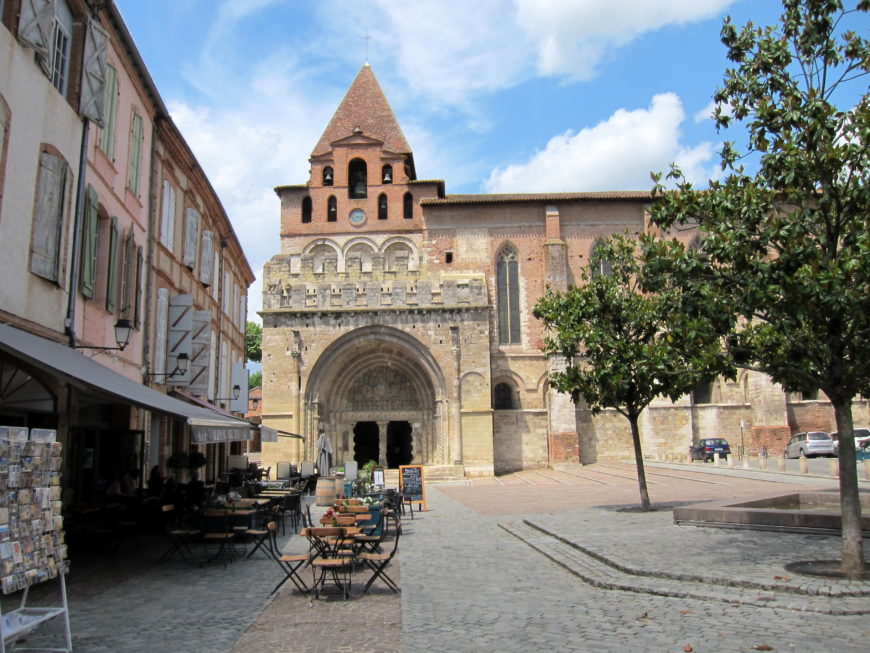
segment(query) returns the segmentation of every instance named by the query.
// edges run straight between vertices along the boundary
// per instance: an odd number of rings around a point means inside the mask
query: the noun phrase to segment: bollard
[[[801,474],[808,474],[808,462],[806,456],[801,456],[799,459],[799,470]]]
[[[758,458],[758,469],[761,471],[765,471],[767,468],[767,459],[763,456],[759,455]]]
[[[734,456],[735,455],[731,454],[727,456],[727,465],[730,469],[734,467]]]
[[[837,477],[839,473],[838,459],[834,458],[828,459],[829,471],[829,475],[834,476],[832,477]]]
[[[747,470],[750,469],[750,460],[749,455],[744,452],[742,456],[742,467]]]
[[[870,481],[870,459],[865,459],[863,462],[865,478]]]
[[[719,453],[718,452],[714,452],[713,457],[714,455],[714,461],[713,459],[714,466],[719,466],[720,464],[721,457]]]
[[[781,472],[785,472],[786,470],[786,462],[784,457],[780,457],[779,459],[778,457],[778,471]]]

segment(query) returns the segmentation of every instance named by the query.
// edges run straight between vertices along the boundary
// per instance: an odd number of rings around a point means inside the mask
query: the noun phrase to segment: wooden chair
[[[236,553],[233,543],[237,533],[228,524],[227,510],[219,509],[210,509],[202,511],[205,548],[207,561],[210,562],[219,558],[226,553],[230,563],[236,559]],[[210,543],[217,543],[219,546],[214,556],[208,557],[208,548]]]
[[[166,504],[161,507],[161,516],[163,524],[163,529],[169,539],[170,545],[158,560],[162,561],[167,560],[177,553],[183,560],[195,560],[195,556],[188,543],[201,532],[197,529],[182,527],[180,513],[173,504]]]
[[[277,540],[277,523],[273,521],[267,524],[267,531],[269,534],[270,548],[275,554],[274,558],[279,564],[285,576],[276,586],[269,595],[275,594],[289,578],[301,592],[306,593],[311,591],[299,575],[299,571],[311,562],[312,557],[311,553],[293,554],[281,554],[278,549]]]
[[[320,591],[324,586],[327,575],[331,575],[334,583],[342,592],[344,600],[350,597],[351,579],[355,561],[353,553],[353,538],[348,536],[347,529],[340,527],[306,528],[304,532],[316,554],[311,563],[315,573],[314,587],[315,597],[319,596]]]
[[[401,533],[401,522],[397,517],[393,517],[394,523],[395,536],[392,549],[389,553],[383,552],[362,552],[356,558],[374,572],[365,585],[362,593],[365,594],[376,579],[381,578],[384,582],[394,593],[398,593],[399,589],[397,585],[387,574],[385,570],[396,554],[398,550],[398,546]]]
[[[360,550],[371,552],[380,552],[381,544],[389,535],[389,525],[390,521],[386,510],[382,510],[380,514],[377,526],[372,530],[376,532],[380,529],[380,535],[373,535],[363,532],[355,536],[355,540]]]
[[[252,557],[255,552],[259,550],[263,552],[270,558],[274,559],[277,553],[272,545],[272,539],[267,525],[267,529],[251,528],[244,530],[244,535],[255,544],[245,557],[246,560]]]

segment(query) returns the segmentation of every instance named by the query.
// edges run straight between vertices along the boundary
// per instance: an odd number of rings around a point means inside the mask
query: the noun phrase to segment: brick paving
[[[74,643],[76,652],[117,651],[205,652],[326,651],[416,652],[431,651],[523,651],[545,648],[563,651],[681,651],[689,644],[694,651],[749,651],[760,645],[779,651],[829,650],[835,632],[838,651],[865,651],[870,633],[870,584],[828,581],[787,574],[782,567],[787,561],[839,556],[837,537],[674,526],[669,510],[641,513],[623,509],[637,504],[637,485],[631,465],[601,463],[594,466],[525,472],[501,478],[428,486],[428,511],[407,520],[399,558],[391,566],[391,576],[401,581],[402,595],[395,595],[378,582],[366,597],[359,594],[368,572],[358,574],[350,601],[331,596],[312,601],[287,584],[274,598],[269,595],[280,573],[274,562],[262,558],[222,565],[193,566],[177,561],[155,564],[163,542],[146,540],[140,548],[125,548],[112,557],[75,558],[68,582]],[[649,465],[651,500],[660,505],[748,496],[801,487],[833,485],[835,481],[677,465]],[[580,547],[600,557],[594,573],[611,574],[630,591],[593,584],[541,552],[555,543]],[[57,624],[32,633],[28,645],[57,645]],[[302,550],[307,544],[296,536],[283,539],[286,552]],[[517,536],[531,537],[527,528],[544,538],[535,549]],[[682,576],[700,573],[700,586],[688,589]],[[50,603],[47,587],[39,586],[31,594]],[[844,602],[860,614],[837,614]],[[851,588],[852,597],[837,596],[842,588]],[[579,555],[577,566],[589,564]]]

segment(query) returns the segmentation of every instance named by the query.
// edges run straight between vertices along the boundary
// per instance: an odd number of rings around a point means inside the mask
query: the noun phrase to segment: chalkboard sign
[[[423,467],[419,465],[406,465],[400,467],[400,489],[403,494],[405,502],[416,503],[422,504],[422,510],[426,511],[425,494],[423,472]]]

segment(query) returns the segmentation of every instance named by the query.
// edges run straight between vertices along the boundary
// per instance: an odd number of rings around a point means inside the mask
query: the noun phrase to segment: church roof
[[[420,200],[421,205],[435,206],[442,205],[477,204],[513,203],[517,202],[566,201],[613,200],[653,200],[652,194],[648,191],[604,191],[600,192],[581,192],[510,194],[449,194],[442,198],[428,198]]]
[[[358,128],[362,135],[382,141],[385,149],[400,154],[411,154],[411,150],[386,98],[369,65],[365,64],[360,70],[312,152],[312,157],[328,153],[331,149],[331,143],[353,135]]]

